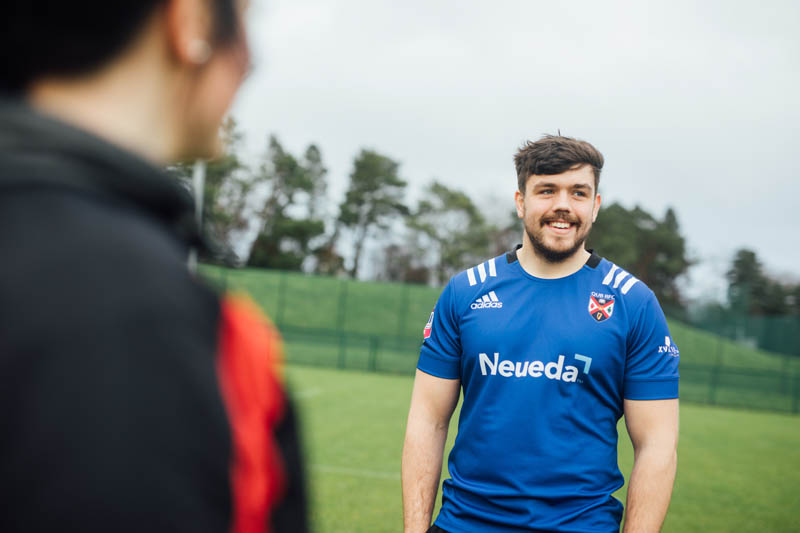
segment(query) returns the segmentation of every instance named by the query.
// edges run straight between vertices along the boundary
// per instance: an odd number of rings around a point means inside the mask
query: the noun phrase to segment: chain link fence
[[[440,289],[417,285],[375,282],[363,282],[289,272],[252,269],[232,269],[204,266],[200,270],[208,280],[226,290],[242,290],[250,294],[275,322],[285,341],[287,361],[294,363],[381,372],[414,374],[422,339],[422,330],[439,295]],[[740,408],[763,409],[791,413],[800,413],[800,355],[780,355],[756,348],[752,343],[740,342],[670,320],[670,330],[681,351],[681,400]]]

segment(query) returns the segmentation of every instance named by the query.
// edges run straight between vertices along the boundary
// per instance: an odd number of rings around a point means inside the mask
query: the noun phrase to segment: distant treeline
[[[366,248],[379,251],[370,271],[375,279],[426,284],[443,284],[450,276],[493,255],[510,249],[521,240],[522,229],[512,205],[492,207],[502,215],[490,220],[485,208],[479,208],[468,194],[434,179],[426,188],[416,205],[409,204],[407,182],[400,176],[400,163],[372,149],[361,149],[354,157],[344,198],[333,208],[327,193],[327,172],[320,149],[311,143],[302,154],[292,154],[284,148],[275,136],[271,136],[261,161],[254,167],[245,163],[238,153],[243,137],[232,119],[224,126],[225,155],[207,165],[204,198],[204,229],[223,250],[239,249],[244,236],[258,233],[247,253],[231,256],[236,263],[250,266],[357,278],[363,266]],[[603,207],[586,244],[644,281],[656,294],[664,307],[689,319],[679,280],[694,262],[688,254],[675,212],[669,207],[661,218],[637,206],[631,209],[614,203]],[[769,278],[753,251],[738,250],[728,273],[728,302],[704,305],[694,315],[727,313],[800,316],[800,285]],[[178,165],[170,170],[181,178],[189,179],[192,167]]]

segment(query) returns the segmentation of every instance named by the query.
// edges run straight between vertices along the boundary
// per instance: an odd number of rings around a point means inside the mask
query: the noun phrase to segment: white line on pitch
[[[400,473],[364,469],[359,469],[316,464],[312,464],[310,468],[325,473],[331,473],[349,475],[358,477],[375,478],[381,479],[400,480]]]

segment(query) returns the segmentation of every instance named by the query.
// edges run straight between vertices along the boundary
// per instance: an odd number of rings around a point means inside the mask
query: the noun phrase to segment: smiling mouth
[[[559,220],[554,220],[544,221],[543,224],[551,228],[558,230],[566,230],[571,228],[575,223],[561,219]]]

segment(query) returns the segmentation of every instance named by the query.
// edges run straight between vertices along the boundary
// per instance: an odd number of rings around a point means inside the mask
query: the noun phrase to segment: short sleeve
[[[429,318],[424,330],[424,338],[418,363],[417,368],[426,373],[440,378],[453,379],[460,378],[460,364],[461,348],[453,284],[452,279],[441,294]]]
[[[624,382],[624,398],[632,400],[650,400],[678,398],[679,384],[679,351],[670,335],[664,314],[653,293],[649,290],[647,299],[636,317],[628,338],[626,364]]]

